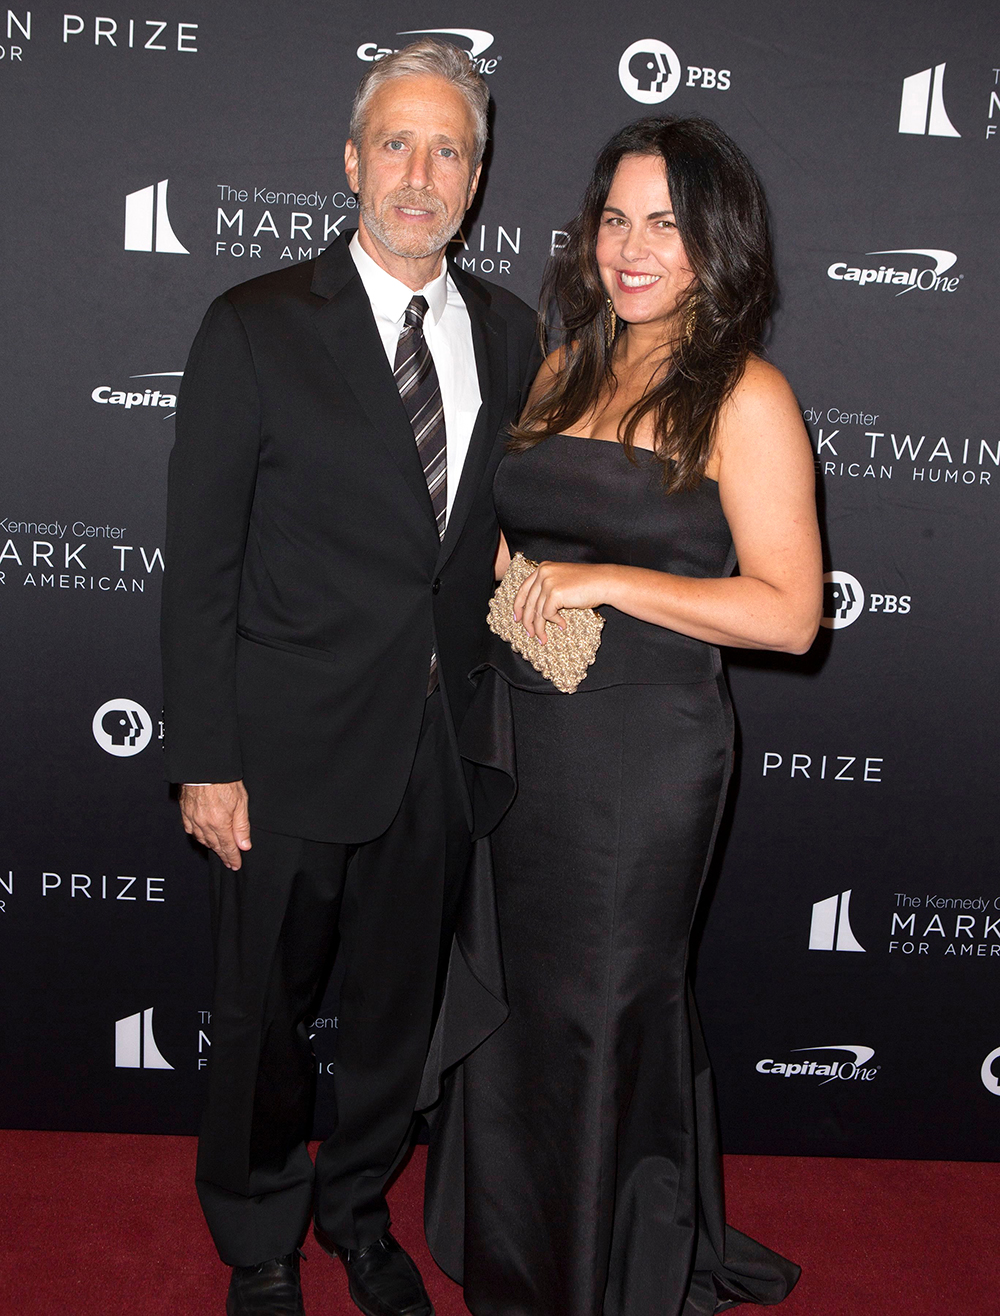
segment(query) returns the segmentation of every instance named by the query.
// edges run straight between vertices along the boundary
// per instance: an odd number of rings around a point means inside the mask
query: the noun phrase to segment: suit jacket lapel
[[[409,419],[403,407],[364,288],[348,249],[351,234],[345,233],[317,259],[311,291],[326,300],[317,308],[315,322],[317,331],[380,439],[384,443],[403,478],[424,510],[429,523],[437,534],[434,513]]]
[[[459,538],[492,453],[501,423],[507,390],[507,355],[506,324],[490,308],[484,292],[453,267],[452,274],[469,311],[482,404],[475,423],[461,477],[441,548],[438,564],[439,569],[451,554]]]

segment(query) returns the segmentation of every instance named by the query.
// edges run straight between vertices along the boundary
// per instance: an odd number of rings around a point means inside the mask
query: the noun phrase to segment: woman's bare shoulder
[[[720,412],[717,436],[717,458],[740,461],[760,461],[766,456],[794,453],[798,459],[808,451],[808,441],[799,404],[786,378],[777,367],[758,356],[750,356],[741,378]]]
[[[780,418],[794,419],[801,427],[801,412],[791,387],[782,372],[771,363],[756,355],[750,355],[742,375],[721,410],[719,418],[719,436],[724,442],[727,435],[736,435],[743,431]]]
[[[743,404],[768,401],[773,402],[794,398],[791,388],[785,376],[776,366],[756,354],[751,354],[748,358],[743,374],[733,390],[732,399]]]
[[[562,373],[565,367],[570,349],[568,345],[562,344],[548,353],[544,360],[538,374],[546,374],[550,378],[556,377]]]
[[[568,351],[566,346],[562,345],[548,353],[541,365],[530,390],[527,406],[531,406],[549,391],[564,370]]]

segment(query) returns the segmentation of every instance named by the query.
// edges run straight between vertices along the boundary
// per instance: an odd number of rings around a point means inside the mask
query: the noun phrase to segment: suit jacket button
[[[432,586],[432,593],[435,595],[439,593],[441,586],[441,582],[440,577],[434,579]]]

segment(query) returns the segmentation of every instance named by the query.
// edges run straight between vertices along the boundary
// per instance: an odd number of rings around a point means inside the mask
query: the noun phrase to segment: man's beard
[[[359,208],[367,230],[392,254],[405,258],[426,258],[440,251],[456,233],[462,219],[452,219],[448,214],[444,202],[437,196],[417,192],[405,187],[397,189],[383,199],[380,210],[376,211],[366,199],[362,182],[359,197]],[[437,216],[437,222],[428,230],[416,231],[393,218],[393,208],[402,206],[431,211]]]

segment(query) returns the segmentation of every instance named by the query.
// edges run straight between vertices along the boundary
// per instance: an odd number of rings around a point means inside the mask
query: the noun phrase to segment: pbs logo
[[[620,83],[625,92],[634,100],[644,104],[656,104],[666,100],[677,90],[681,76],[681,65],[677,55],[671,47],[662,41],[654,38],[647,38],[634,42],[626,49],[621,57],[618,70]]]
[[[152,719],[144,707],[133,700],[125,698],[108,700],[95,712],[92,723],[92,731],[97,744],[107,753],[117,757],[130,757],[141,753],[148,745],[152,737]]]
[[[823,598],[824,604],[821,625],[830,629],[839,629],[851,625],[860,615],[865,605],[865,592],[859,581],[851,574],[841,571],[826,572],[823,578]]]

